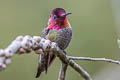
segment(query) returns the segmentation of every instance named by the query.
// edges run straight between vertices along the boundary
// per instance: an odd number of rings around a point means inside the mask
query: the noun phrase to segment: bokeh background
[[[97,57],[104,57],[109,58],[116,59],[120,60],[119,58],[120,56],[120,51],[117,44],[117,38],[119,37],[120,29],[119,31],[120,11],[120,4],[119,6],[120,1],[118,0],[0,0],[0,48],[5,48],[13,40],[19,35],[39,35],[44,27],[47,25],[48,18],[50,13],[52,9],[59,7],[63,8],[68,12],[72,12],[73,14],[69,16],[68,17],[72,27],[73,33],[73,38],[68,48],[67,49],[68,55],[75,56]],[[34,52],[30,53],[32,54],[18,55],[14,55],[12,58],[12,64],[9,65],[6,70],[0,72],[0,80],[57,80],[61,61],[60,63],[58,57],[55,61],[51,66],[48,71],[47,75],[46,76],[44,72],[40,77],[40,78],[36,79],[35,76],[38,60],[38,55],[34,54]],[[75,61],[79,64],[86,70],[90,73],[94,80],[120,80],[120,77],[116,78],[114,78],[115,76],[120,74],[120,66],[117,65],[104,62],[99,62],[79,61]],[[81,76],[70,67],[69,67],[67,71],[66,80],[82,80]],[[111,78],[109,77],[113,77],[113,79]]]

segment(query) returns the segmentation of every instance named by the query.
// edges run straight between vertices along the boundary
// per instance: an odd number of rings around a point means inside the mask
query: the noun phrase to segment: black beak
[[[73,13],[69,12],[64,14],[61,16],[66,16]]]

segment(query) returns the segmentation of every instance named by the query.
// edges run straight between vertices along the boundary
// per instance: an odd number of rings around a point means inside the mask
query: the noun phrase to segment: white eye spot
[[[54,14],[53,19],[56,19],[58,17],[55,15]]]

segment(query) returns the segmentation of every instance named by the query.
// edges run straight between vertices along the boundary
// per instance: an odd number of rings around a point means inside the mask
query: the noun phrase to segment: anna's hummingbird
[[[67,15],[71,14],[72,13],[67,13],[64,9],[60,8],[55,8],[51,13],[49,18],[47,27],[43,30],[41,35],[40,35],[41,37],[49,40],[53,42],[56,42],[58,46],[58,47],[64,51],[65,49],[69,44],[71,40],[72,36],[72,30],[70,24],[68,20]],[[36,78],[38,78],[40,76],[41,72],[46,71],[47,73],[47,68],[48,68],[55,58],[55,55],[51,53],[46,53],[48,54],[40,54],[39,58],[39,62],[37,71]]]

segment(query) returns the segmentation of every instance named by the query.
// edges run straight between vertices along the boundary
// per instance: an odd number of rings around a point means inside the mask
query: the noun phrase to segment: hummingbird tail
[[[45,71],[47,73],[48,68],[52,63],[54,60],[56,56],[53,54],[49,54],[49,53],[46,55],[40,54],[39,59],[38,68],[37,69],[36,78],[40,77],[41,73]]]
[[[38,67],[36,77],[37,78],[39,78],[42,71],[41,70],[39,66]]]
[[[45,69],[46,75],[48,70],[50,59],[50,54],[48,53],[46,57],[46,60]]]
[[[45,58],[46,56],[42,54],[40,54],[39,57],[38,66],[36,76],[37,79],[40,75],[45,69]]]
[[[46,57],[46,61],[45,70],[47,75],[48,67],[52,64],[53,60],[54,62],[55,56],[54,54],[50,54],[48,53]]]

